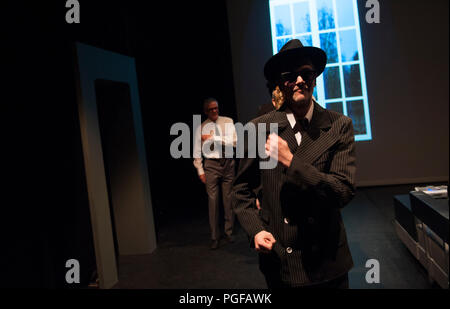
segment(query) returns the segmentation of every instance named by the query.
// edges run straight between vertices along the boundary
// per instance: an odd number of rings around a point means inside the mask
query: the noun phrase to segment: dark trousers
[[[216,160],[210,159],[205,159],[204,166],[206,181],[206,188],[208,196],[209,220],[211,231],[211,239],[216,240],[220,239],[219,218],[220,192],[222,190],[222,198],[224,209],[224,217],[225,221],[224,226],[226,235],[231,236],[233,228],[234,216],[231,205],[231,198],[232,182],[234,178],[234,159],[220,159]]]
[[[266,282],[269,289],[287,289],[285,288],[294,289],[324,288],[327,289],[348,289],[349,287],[348,273],[347,273],[335,279],[322,283],[311,285],[295,287],[292,287],[276,279],[271,278],[266,276]]]

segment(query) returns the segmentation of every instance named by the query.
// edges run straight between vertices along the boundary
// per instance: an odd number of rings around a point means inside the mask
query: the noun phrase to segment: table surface
[[[410,193],[419,199],[429,207],[442,216],[446,219],[449,220],[449,202],[448,198],[440,199],[433,198],[426,194],[422,192],[418,191],[411,191]]]

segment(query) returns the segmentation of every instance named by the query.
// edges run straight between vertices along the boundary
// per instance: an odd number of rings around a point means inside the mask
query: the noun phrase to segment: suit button
[[[284,218],[284,222],[285,224],[289,224],[289,220],[286,218]]]
[[[286,250],[287,253],[290,254],[292,253],[292,248],[291,247],[287,247]]]
[[[312,217],[308,217],[308,223],[310,224],[314,224],[315,222],[315,221]]]

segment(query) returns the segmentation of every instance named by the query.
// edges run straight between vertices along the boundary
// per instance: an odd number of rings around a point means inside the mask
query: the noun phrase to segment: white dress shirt
[[[201,135],[212,135],[215,144],[221,144],[227,147],[236,147],[237,136],[232,118],[219,116],[215,123],[209,119],[205,120],[197,130],[196,128],[194,144],[194,161],[193,163],[196,168],[199,175],[205,174],[204,173],[202,156],[211,159],[218,159],[225,156],[225,152],[221,154],[222,149],[215,149],[219,147],[214,147],[214,150],[206,152],[202,151],[203,144],[208,141],[201,142]],[[216,124],[218,136],[216,133],[214,125]],[[211,143],[210,139],[207,143]]]

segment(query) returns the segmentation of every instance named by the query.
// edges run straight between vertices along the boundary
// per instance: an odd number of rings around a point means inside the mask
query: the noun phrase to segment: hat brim
[[[274,82],[279,80],[282,72],[289,72],[301,65],[310,62],[313,64],[318,76],[324,71],[326,65],[327,59],[326,53],[320,48],[309,46],[286,50],[271,57],[264,66],[264,74],[267,81]]]

